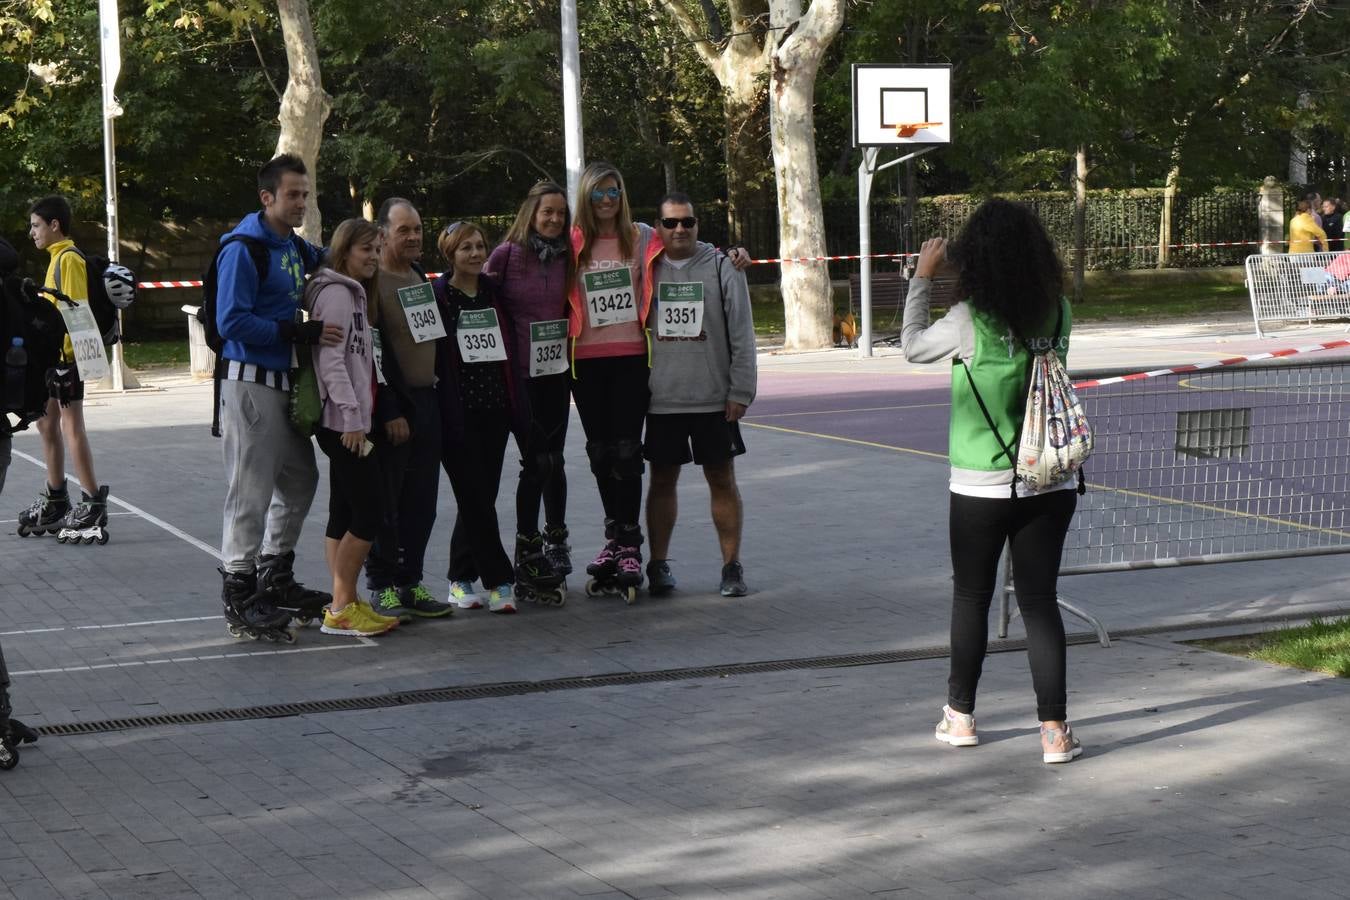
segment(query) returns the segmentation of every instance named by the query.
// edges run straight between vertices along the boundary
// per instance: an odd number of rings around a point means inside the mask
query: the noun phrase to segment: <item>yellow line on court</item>
[[[1114,493],[1215,512],[1234,517],[1287,526],[1297,529],[1340,537],[1350,537],[1350,532],[1310,525],[1277,517],[1232,510],[1210,504],[1167,497],[1143,492],[1097,484],[1092,487]],[[947,461],[947,455],[887,444],[778,426],[742,421],[749,427],[881,449],[913,454],[929,458]]]
[[[913,454],[946,461],[947,455],[875,442],[789,428],[784,427],[750,422],[744,422],[749,427],[774,431],[801,436],[813,437],[850,444]]]
[[[1288,526],[1297,529],[1340,537],[1350,537],[1350,532],[1306,524],[1278,517],[1233,510],[1207,503],[1169,498],[1154,494],[1126,489],[1095,485],[1094,487],[1123,495],[1154,500],[1175,505],[1186,506],[1219,513],[1229,516]]]
[[[948,402],[936,403],[888,406],[864,408],[847,408],[826,410],[777,413],[763,413],[752,416],[743,417],[743,422],[749,419],[759,419],[836,414],[930,408],[944,408],[950,406]]]

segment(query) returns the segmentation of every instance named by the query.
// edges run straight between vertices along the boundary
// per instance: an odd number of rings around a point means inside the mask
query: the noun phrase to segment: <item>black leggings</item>
[[[1066,658],[1064,629],[1057,602],[1056,586],[1065,536],[1076,506],[1077,494],[1072,490],[1056,490],[1044,494],[1016,499],[994,499],[951,494],[949,526],[954,587],[951,623],[951,659],[948,704],[955,712],[973,714],[978,683],[987,646],[989,609],[996,586],[997,565],[1006,542],[1011,544],[1015,593],[1027,634],[1028,654],[1040,721],[1057,721],[1066,719]]]
[[[330,495],[329,504],[329,516],[325,532],[326,537],[339,541],[348,532],[362,541],[373,541],[383,523],[384,515],[382,480],[374,452],[362,457],[346,448],[341,442],[341,433],[331,429],[320,427],[317,436],[319,447],[330,461],[329,472]]]
[[[587,441],[586,449],[598,487],[606,518],[615,521],[622,532],[636,533],[641,508],[643,464],[641,454],[642,430],[650,400],[648,364],[644,355],[576,360],[572,391]]]
[[[442,444],[442,464],[449,478],[458,508],[450,544],[450,563],[447,576],[450,581],[473,581],[480,578],[484,587],[489,590],[515,581],[513,566],[502,544],[495,504],[497,499],[510,423],[509,410],[465,410],[463,414],[463,434],[455,436],[447,435]]]
[[[516,496],[517,534],[528,535],[537,532],[541,500],[545,511],[545,523],[550,528],[560,528],[566,525],[567,484],[563,458],[570,408],[569,380],[566,373],[518,380],[517,385],[524,384],[524,402],[520,404],[513,429],[520,456],[521,470]]]

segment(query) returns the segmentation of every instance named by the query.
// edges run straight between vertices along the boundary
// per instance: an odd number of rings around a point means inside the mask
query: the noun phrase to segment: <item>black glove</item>
[[[287,343],[312,346],[320,344],[324,327],[324,321],[312,319],[302,323],[296,323],[289,321],[281,321],[277,323],[281,339]]]

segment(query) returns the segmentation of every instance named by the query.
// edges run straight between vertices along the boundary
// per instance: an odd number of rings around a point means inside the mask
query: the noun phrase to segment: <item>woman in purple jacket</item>
[[[366,298],[377,268],[379,251],[379,226],[362,219],[348,219],[339,225],[333,236],[327,262],[306,285],[305,304],[311,317],[344,326],[344,340],[335,346],[317,346],[312,350],[322,409],[317,437],[320,448],[329,459],[330,502],[324,550],[332,578],[332,601],[325,613],[321,630],[327,634],[350,635],[383,634],[397,625],[399,619],[378,614],[356,594],[359,575],[383,516],[380,474],[368,438],[374,404],[375,373]]]
[[[570,406],[570,390],[567,372],[567,291],[573,276],[568,240],[571,222],[564,188],[543,180],[531,188],[503,241],[490,255],[484,271],[498,286],[499,299],[512,319],[511,351],[514,391],[511,428],[520,454],[521,470],[516,496],[517,528],[515,558],[517,582],[523,591],[559,605],[563,599],[563,578],[572,571],[566,521],[567,487],[563,456]],[[539,514],[541,502],[545,513],[545,528],[540,533]]]

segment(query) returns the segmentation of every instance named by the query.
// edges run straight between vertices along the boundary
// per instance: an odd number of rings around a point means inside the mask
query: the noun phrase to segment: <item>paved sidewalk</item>
[[[673,555],[681,589],[668,600],[586,601],[575,578],[566,608],[525,608],[514,618],[466,611],[374,641],[331,638],[305,628],[290,648],[229,640],[218,617],[221,474],[218,444],[208,436],[210,385],[155,375],[160,391],[89,400],[99,470],[121,502],[107,547],[70,547],[14,536],[12,519],[42,484],[36,436],[20,435],[0,515],[0,638],[13,673],[16,714],[36,725],[54,726],[464,686],[785,660],[780,671],[675,678],[280,718],[153,725],[68,737],[48,735],[0,778],[0,897],[212,897],[1046,897],[1071,890],[1109,897],[1350,896],[1350,813],[1341,801],[1344,746],[1350,742],[1350,684],[1175,644],[1204,633],[1253,629],[1240,620],[1348,607],[1345,565],[1336,557],[1066,579],[1063,589],[1118,629],[1153,629],[1149,636],[1070,648],[1070,711],[1088,753],[1069,767],[1041,764],[1024,654],[991,654],[979,698],[980,748],[952,750],[931,737],[945,689],[947,568],[944,459],[753,426],[739,474],[746,503],[747,599],[716,597],[717,560],[702,479],[687,473]],[[1073,368],[1170,365],[1339,339],[1340,328],[1293,329],[1259,342],[1234,323],[1077,330]],[[784,398],[829,404],[836,381],[865,387],[865,400],[944,383],[944,367],[913,367],[889,351],[869,360],[841,352],[762,356],[761,410]],[[599,540],[600,514],[575,418],[568,450],[574,556],[583,563]],[[299,556],[302,580],[323,584],[319,547],[327,488],[321,488]],[[443,487],[427,582],[441,591],[453,502]],[[812,668],[811,657],[875,653],[921,658],[883,664]],[[513,481],[505,478],[500,511],[509,524]]]

